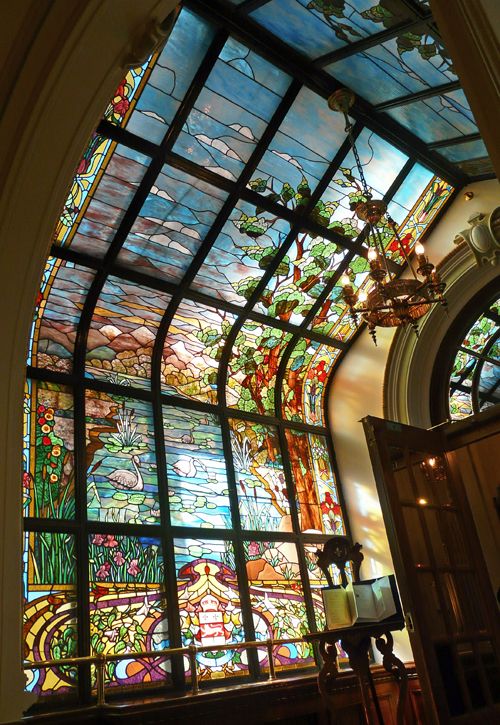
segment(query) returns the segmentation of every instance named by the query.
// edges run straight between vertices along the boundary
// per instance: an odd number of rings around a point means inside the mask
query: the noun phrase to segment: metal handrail
[[[185,655],[189,657],[191,673],[191,694],[196,696],[199,692],[199,681],[196,656],[200,652],[266,648],[269,662],[269,681],[277,680],[274,658],[274,648],[279,645],[306,642],[301,636],[296,638],[256,640],[222,645],[205,645],[199,647],[193,644],[183,647],[115,654],[100,654],[60,659],[55,659],[33,662],[24,662],[23,670],[36,670],[51,666],[70,665],[95,664],[96,668],[96,683],[97,705],[103,707],[106,703],[105,667],[107,662],[118,661],[124,659],[134,659],[157,658],[168,656]]]

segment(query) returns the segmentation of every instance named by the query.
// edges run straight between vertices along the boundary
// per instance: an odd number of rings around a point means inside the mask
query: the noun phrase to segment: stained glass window
[[[500,403],[500,301],[496,300],[481,315],[470,328],[464,338],[455,356],[449,383],[449,412],[452,420],[458,420]]]
[[[258,679],[270,669],[267,638],[284,640],[273,647],[276,668],[286,671],[314,666],[314,652],[307,643],[288,641],[325,624],[320,592],[324,581],[314,553],[331,535],[349,533],[328,425],[328,383],[355,332],[338,284],[346,271],[355,289],[370,288],[364,230],[353,209],[364,193],[341,116],[329,111],[326,94],[338,72],[364,97],[351,110],[365,180],[375,196],[384,197],[410,252],[464,179],[459,165],[484,154],[481,140],[469,137],[475,126],[446,52],[435,35],[428,11],[399,0],[334,3],[275,0],[258,3],[226,2],[228,13],[241,31],[235,39],[222,14],[195,0],[172,15],[173,28],[163,47],[122,79],[83,153],[55,229],[33,316],[25,391],[22,489],[25,519],[24,575],[26,660],[64,660],[29,672],[28,689],[42,696],[62,694],[87,702],[97,684],[95,665],[76,668],[63,662],[72,655],[105,656],[105,686],[118,690],[149,686],[183,690],[193,681],[193,646],[200,685]],[[465,342],[457,362],[457,396],[476,389],[486,405],[496,396],[495,342],[485,357]],[[379,230],[398,270],[405,264],[387,229]],[[443,139],[436,153],[425,153],[417,136]],[[165,647],[184,648],[180,654],[152,657]],[[403,23],[409,28],[388,40],[386,31]],[[243,641],[262,642],[262,648],[244,650]],[[426,122],[413,114],[421,103]],[[482,355],[481,373],[470,366]],[[463,145],[449,139],[465,133]],[[280,57],[271,46],[279,39]]]

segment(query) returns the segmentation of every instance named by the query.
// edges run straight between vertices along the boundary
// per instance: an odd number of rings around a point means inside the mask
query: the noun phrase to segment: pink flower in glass
[[[97,573],[97,578],[102,580],[106,578],[109,574],[111,566],[109,562],[105,562],[99,569]]]
[[[137,576],[141,571],[139,567],[138,566],[138,560],[136,559],[132,559],[128,568],[127,567],[127,572],[132,576]]]
[[[107,547],[112,548],[118,546],[118,542],[116,540],[113,535],[108,535],[105,537],[104,546]]]
[[[119,566],[123,565],[125,563],[125,559],[122,552],[118,550],[114,555],[113,559],[114,559],[115,564]]]
[[[99,546],[103,545],[106,539],[106,536],[99,534],[95,534],[92,540],[92,543],[98,546]]]

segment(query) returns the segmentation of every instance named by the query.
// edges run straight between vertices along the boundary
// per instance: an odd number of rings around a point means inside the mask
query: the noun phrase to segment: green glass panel
[[[89,591],[90,613],[90,643],[92,653],[106,655],[136,653],[167,648],[169,643],[165,596],[163,587],[164,577],[164,567],[159,538],[154,538],[97,533],[89,536]],[[125,658],[116,661],[108,662],[105,669],[106,686],[146,686],[152,683],[170,682],[170,664],[167,658]]]
[[[121,396],[87,390],[85,398],[87,489],[87,515],[90,520],[107,522],[134,523],[159,523],[159,506],[154,434],[153,411],[150,403]]]
[[[25,515],[34,517],[72,519],[75,513],[74,492],[74,416],[73,397],[70,388],[58,384],[28,380],[25,388],[24,413],[23,460],[23,507]]]
[[[232,451],[241,522],[242,528],[259,531],[291,531],[292,527],[286,483],[277,430],[274,426],[268,426],[258,423],[235,419],[230,419],[230,424]]]

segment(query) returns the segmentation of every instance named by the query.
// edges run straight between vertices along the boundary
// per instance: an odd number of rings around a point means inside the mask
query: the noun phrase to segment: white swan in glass
[[[142,491],[144,487],[144,483],[142,475],[139,468],[140,459],[137,455],[133,455],[131,460],[136,472],[126,469],[118,469],[110,473],[107,477],[111,484],[116,488],[121,490],[138,491]]]

